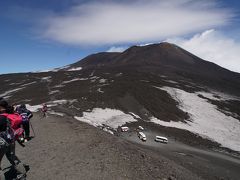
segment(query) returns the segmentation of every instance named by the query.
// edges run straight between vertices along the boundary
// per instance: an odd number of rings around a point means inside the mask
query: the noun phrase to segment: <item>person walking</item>
[[[43,114],[43,117],[46,117],[46,115],[48,108],[46,104],[44,102],[42,105],[42,109],[41,110]]]
[[[7,139],[6,134],[3,133],[7,131],[7,124],[8,122],[6,117],[5,116],[1,116],[0,114],[0,178],[1,180],[5,180],[4,172],[2,170],[1,166],[1,162],[3,157],[7,152],[7,151],[9,144],[6,140]]]
[[[15,152],[15,141],[16,139],[13,128],[17,127],[18,125],[17,120],[16,122],[12,121],[11,123],[11,117],[15,117],[15,119],[20,118],[20,116],[16,114],[17,115],[13,114],[13,108],[9,106],[6,100],[2,99],[0,101],[0,164],[1,166],[1,161],[3,156],[6,155],[7,158],[15,170],[17,171],[18,177],[21,177],[21,179],[24,179],[26,175],[26,170],[25,166],[19,159],[16,155]],[[1,180],[5,178],[3,173],[1,170]]]
[[[24,135],[25,142],[29,141],[30,139],[30,120],[33,116],[33,113],[29,110],[27,109],[25,104],[21,104],[16,110],[17,113],[21,115],[22,119],[22,124],[24,131],[25,134]]]

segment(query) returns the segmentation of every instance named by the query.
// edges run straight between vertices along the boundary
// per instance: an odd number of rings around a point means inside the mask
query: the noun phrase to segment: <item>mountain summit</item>
[[[75,63],[70,65],[67,69],[82,67],[84,69],[106,69],[113,69],[121,71],[121,69],[146,72],[170,76],[175,79],[184,78],[192,79],[196,83],[200,83],[204,85],[211,86],[214,88],[223,88],[222,84],[229,85],[224,89],[228,89],[232,92],[237,93],[234,89],[235,87],[240,88],[240,74],[232,72],[213,63],[202,59],[181,48],[174,44],[165,42],[158,44],[154,44],[143,46],[133,46],[121,53],[104,52],[91,55]]]
[[[177,46],[166,42],[163,43],[144,46],[133,46],[121,53],[109,53],[107,52],[94,54],[87,57],[76,63],[72,64],[72,66],[81,66],[85,67],[96,66],[115,66],[136,65],[141,65],[143,66],[148,65],[152,65],[167,66],[175,64],[175,66],[181,66],[184,64],[194,64],[201,59]]]

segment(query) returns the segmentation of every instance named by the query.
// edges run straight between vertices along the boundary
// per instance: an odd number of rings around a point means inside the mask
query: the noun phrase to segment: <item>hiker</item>
[[[15,141],[21,128],[17,128],[20,126],[21,120],[21,116],[13,113],[13,107],[9,106],[7,102],[3,99],[1,99],[0,102],[0,164],[2,159],[2,158],[5,154],[7,158],[13,167],[17,172],[18,173],[18,177],[22,177],[26,176],[26,171],[25,166],[18,158],[15,153]],[[1,180],[5,178],[3,174],[3,172],[1,172]],[[15,129],[16,131],[13,130]]]
[[[24,141],[26,142],[30,140],[30,120],[33,116],[33,115],[31,111],[27,109],[25,104],[21,104],[17,109],[16,107],[16,112],[21,115],[22,119],[22,124],[24,131]]]
[[[42,109],[41,110],[43,114],[43,117],[46,117],[47,107],[47,106],[44,102],[42,105]]]
[[[5,139],[6,137],[2,135],[4,134],[1,134],[7,130],[7,118],[5,116],[1,116],[0,114],[0,179],[3,180],[3,179],[5,180],[4,172],[2,171],[1,166],[1,162],[3,157],[6,153],[9,145],[6,141]]]

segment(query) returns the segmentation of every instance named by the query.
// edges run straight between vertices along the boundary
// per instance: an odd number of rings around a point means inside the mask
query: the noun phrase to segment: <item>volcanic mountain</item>
[[[192,79],[190,80],[196,83],[200,83],[214,88],[229,90],[234,93],[240,93],[235,90],[240,88],[240,74],[232,72],[217,65],[208,61],[203,60],[198,57],[175,45],[166,42],[164,43],[156,44],[145,46],[134,46],[128,49],[122,53],[110,53],[104,52],[91,55],[71,65],[68,69],[72,68],[81,67],[85,69],[100,69],[129,70],[137,72],[142,72],[150,74],[154,74],[170,76],[175,79]],[[222,84],[226,84],[223,87]]]
[[[175,45],[165,42],[163,43],[144,46],[133,46],[121,53],[112,53],[104,52],[91,55],[73,64],[47,72],[38,72],[0,75],[1,86],[0,95],[4,97],[13,103],[26,103],[32,106],[47,102],[55,112],[61,112],[76,117],[84,117],[87,113],[100,111],[106,109],[117,110],[132,117],[134,121],[141,122],[170,127],[187,130],[193,133],[202,136],[207,137],[228,148],[240,151],[240,146],[238,141],[240,128],[240,74],[230,71],[210,62],[206,61]],[[107,127],[116,131],[116,125],[111,125],[115,120],[119,122],[118,118],[111,116],[111,119],[99,121],[89,119],[84,121],[96,126]],[[229,144],[219,137],[229,132],[233,132],[228,135],[234,139]],[[122,125],[129,121],[125,120],[117,125]],[[213,126],[220,129],[212,131]],[[209,141],[204,138],[201,143]],[[187,140],[191,133],[183,139]],[[176,133],[176,130],[168,130],[172,132]],[[207,122],[208,126],[204,127]],[[179,131],[179,135],[183,131]]]

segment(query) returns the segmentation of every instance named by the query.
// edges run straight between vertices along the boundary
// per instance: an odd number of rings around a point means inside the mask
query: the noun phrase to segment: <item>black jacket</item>
[[[0,132],[6,131],[7,130],[8,122],[7,118],[5,116],[1,115],[0,116]]]

